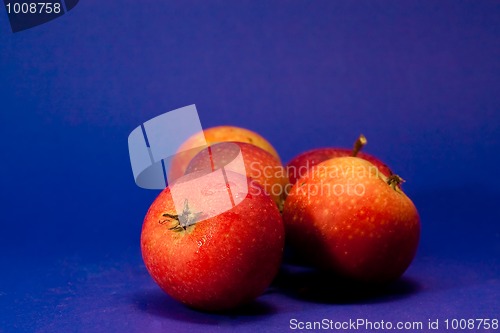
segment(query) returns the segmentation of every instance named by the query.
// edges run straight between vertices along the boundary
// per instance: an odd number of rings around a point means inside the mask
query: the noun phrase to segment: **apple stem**
[[[181,231],[186,230],[189,226],[193,225],[198,222],[200,217],[203,214],[200,212],[193,213],[188,204],[187,198],[184,203],[183,211],[180,215],[178,214],[173,214],[165,213],[161,215],[168,219],[158,221],[161,225],[168,221],[170,222],[174,221],[175,222],[173,226],[168,229],[170,230],[177,231]]]
[[[164,224],[168,222],[173,222],[175,223],[174,226],[170,227],[169,230],[180,231],[184,229],[180,226],[179,215],[175,214],[164,213],[163,215],[162,213],[162,217],[166,217],[166,219],[160,220],[159,221],[160,224]]]
[[[404,182],[405,182],[401,177],[395,174],[393,174],[387,178],[387,184],[393,188],[394,190],[398,189],[396,187],[400,184]]]
[[[362,134],[360,134],[360,135],[355,142],[352,151],[351,155],[354,157],[358,156],[357,155],[367,143],[367,141],[366,137]]]

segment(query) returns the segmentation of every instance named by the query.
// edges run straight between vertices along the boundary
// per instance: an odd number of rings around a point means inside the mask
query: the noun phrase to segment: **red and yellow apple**
[[[338,157],[320,163],[306,175],[298,180],[289,193],[284,206],[283,217],[285,224],[287,241],[301,254],[319,267],[347,278],[367,282],[381,283],[395,280],[403,274],[414,258],[420,238],[420,224],[419,215],[416,208],[408,196],[397,185],[401,180],[397,175],[386,176],[378,167],[363,159],[355,157]]]
[[[256,191],[260,186],[256,181],[228,170],[225,174],[230,181],[221,182],[216,173],[193,173],[183,177],[162,191],[149,208],[144,220],[141,237],[141,247],[143,259],[148,271],[156,283],[171,297],[193,308],[208,311],[220,311],[234,308],[249,302],[260,295],[267,288],[278,271],[282,256],[284,241],[284,226],[279,212],[273,200],[261,190]],[[181,212],[174,201],[174,196],[187,198]],[[233,206],[228,209],[228,200],[220,200],[222,194],[231,199]],[[195,181],[192,186],[182,186],[184,181]]]

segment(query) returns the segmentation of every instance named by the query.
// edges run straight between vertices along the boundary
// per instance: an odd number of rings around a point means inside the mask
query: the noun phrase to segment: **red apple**
[[[169,171],[169,179],[172,180],[176,179],[184,175],[187,167],[192,158],[207,145],[209,145],[220,142],[242,142],[252,144],[266,151],[275,157],[280,162],[280,157],[272,145],[263,137],[257,133],[248,129],[234,126],[217,126],[203,130],[203,133],[200,132],[195,134],[186,140],[178,149],[178,154],[175,155],[172,161]]]
[[[388,282],[396,279],[404,273],[414,258],[420,237],[420,222],[417,210],[412,202],[397,185],[401,179],[395,175],[387,177],[373,164],[363,159],[354,157],[339,157],[320,163],[293,186],[285,202],[283,214],[287,238],[295,249],[309,259],[320,268],[335,272],[341,276],[365,282]]]
[[[183,177],[162,191],[152,204],[145,217],[141,237],[141,248],[144,262],[148,271],[156,283],[168,294],[175,299],[193,308],[209,311],[219,311],[234,308],[249,302],[261,294],[270,284],[279,269],[284,243],[284,227],[279,211],[271,198],[265,194],[256,181],[227,170],[224,174],[225,182],[220,182],[217,173],[193,173]],[[174,199],[183,197],[187,198],[181,212]],[[224,196],[232,200],[221,200]]]
[[[355,156],[367,160],[379,168],[380,172],[387,176],[392,175],[392,172],[388,166],[374,156],[361,152],[360,151],[367,142],[366,138],[361,134],[356,142],[353,149],[341,148],[318,148],[300,154],[292,159],[286,166],[288,173],[290,184],[294,184],[298,179],[306,174],[311,168],[320,163],[329,159],[340,157]]]
[[[191,161],[187,168],[186,173],[196,172],[201,170],[212,169],[218,169],[226,165],[226,170],[230,170],[238,173],[242,173],[255,180],[263,187],[266,194],[270,195],[281,211],[282,209],[286,190],[288,183],[288,178],[285,170],[282,164],[277,158],[266,151],[252,144],[239,142],[225,142],[214,144],[198,153]],[[244,167],[230,163],[240,151],[244,163]]]

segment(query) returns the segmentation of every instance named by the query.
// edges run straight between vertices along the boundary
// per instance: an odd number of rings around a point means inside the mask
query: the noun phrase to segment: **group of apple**
[[[263,293],[277,274],[283,259],[285,245],[318,269],[348,280],[371,284],[384,284],[398,279],[409,266],[415,255],[420,237],[420,221],[417,209],[401,188],[402,179],[396,175],[380,160],[360,151],[367,140],[361,135],[352,149],[340,148],[318,148],[299,155],[283,166],[276,151],[268,141],[254,131],[232,126],[220,126],[208,129],[189,138],[178,150],[186,152],[172,161],[168,186],[158,195],[145,216],[141,237],[141,250],[146,267],[155,282],[170,296],[192,308],[208,311],[221,311],[235,308],[251,301]],[[205,148],[193,149],[199,142],[207,143]]]

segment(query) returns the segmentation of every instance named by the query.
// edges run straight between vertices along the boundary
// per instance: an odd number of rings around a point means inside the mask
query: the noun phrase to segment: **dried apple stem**
[[[167,218],[158,222],[161,224],[168,222],[172,222],[175,224],[168,230],[181,231],[185,230],[189,227],[197,223],[202,213],[198,212],[194,213],[190,208],[186,199],[184,203],[183,211],[180,215],[178,214],[173,214],[165,213],[161,215]]]
[[[391,186],[395,191],[396,189],[396,187],[404,181],[401,177],[395,174],[393,174],[387,178],[387,184]]]
[[[360,135],[356,141],[355,140],[354,146],[352,150],[352,156],[354,157],[358,156],[357,155],[367,143],[367,141],[366,137],[362,134],[360,134]]]

